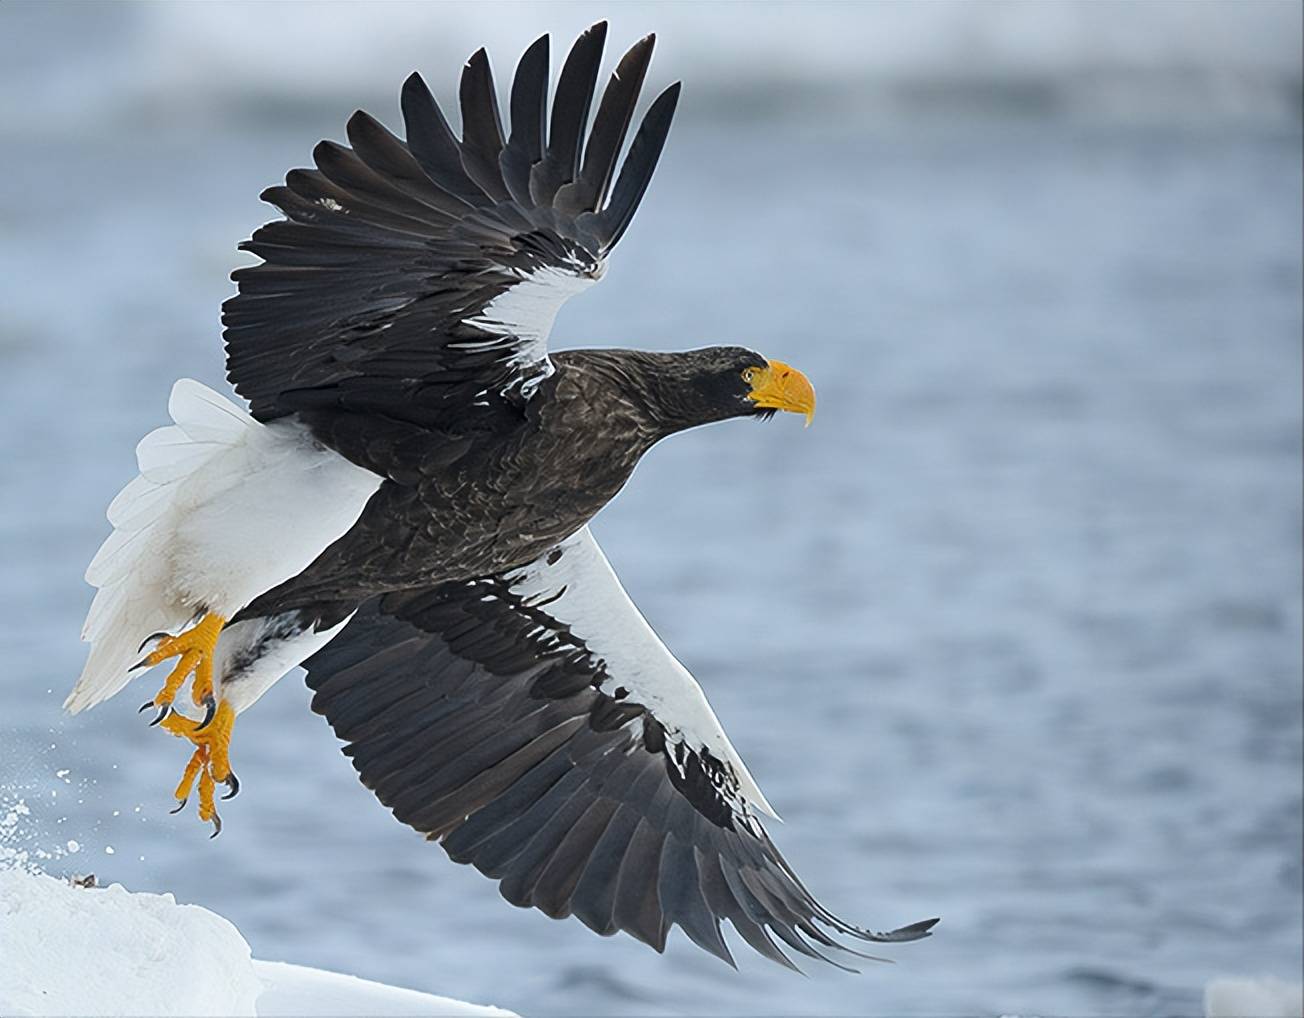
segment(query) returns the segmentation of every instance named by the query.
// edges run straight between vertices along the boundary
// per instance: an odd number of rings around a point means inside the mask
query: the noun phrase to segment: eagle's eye
[[[756,377],[758,369],[754,367],[748,367],[741,372],[743,380],[749,384],[753,382]]]

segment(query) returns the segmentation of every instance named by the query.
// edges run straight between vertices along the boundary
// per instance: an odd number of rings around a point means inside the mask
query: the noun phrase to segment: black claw
[[[214,827],[214,831],[210,836],[210,840],[217,837],[221,833],[222,827],[222,822],[218,814],[214,813],[212,820]]]
[[[165,704],[160,707],[157,715],[149,724],[149,726],[156,726],[170,714],[172,710],[171,704]]]
[[[240,783],[233,771],[223,783],[227,787],[228,792],[220,797],[223,800],[228,800],[233,798],[240,792]]]
[[[204,698],[202,702],[205,709],[205,713],[204,717],[195,730],[197,732],[202,730],[210,724],[215,714],[216,708],[216,700],[211,694]]]
[[[138,648],[138,653],[144,650],[147,645],[156,640],[161,639],[170,635],[167,631],[159,631],[161,632],[156,632],[145,638]]]
[[[180,812],[186,805],[188,801],[188,797],[180,799],[177,806],[168,812],[171,814],[175,814]]]
[[[143,713],[147,710],[151,708],[156,706],[155,702],[152,699],[147,701],[139,708],[138,713]]]
[[[144,668],[148,667],[147,662],[148,656],[129,668],[127,672],[134,672]]]

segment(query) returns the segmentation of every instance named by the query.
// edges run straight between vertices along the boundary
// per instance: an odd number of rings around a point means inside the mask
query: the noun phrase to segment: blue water
[[[899,964],[801,979],[742,953],[737,974],[674,936],[666,956],[506,905],[492,884],[397,824],[358,783],[296,673],[239,723],[233,757],[244,786],[215,842],[191,814],[166,814],[185,750],[136,716],[144,685],[75,720],[58,709],[84,658],[77,636],[91,594],[80,575],[107,529],[102,510],[134,470],[134,441],[164,420],[168,386],[179,374],[221,383],[217,314],[239,241],[269,214],[255,196],[326,134],[339,135],[349,107],[215,108],[187,117],[164,105],[73,132],[35,123],[11,138],[0,190],[0,549],[0,806],[26,800],[21,845],[60,856],[47,864],[206,904],[237,923],[258,956],[319,965],[534,1014],[1190,1014],[1205,981],[1220,974],[1297,976],[1301,947],[1301,131],[1291,119],[1174,126],[1087,122],[1027,110],[852,119],[791,110],[734,117],[688,104],[648,198],[603,283],[560,315],[554,345],[686,346],[741,342],[806,370],[821,397],[816,425],[735,423],[684,435],[655,449],[594,528],[636,602],[702,683],[752,772],[786,821],[772,833],[818,896],[848,918],[881,928],[940,914],[934,938],[890,951]]]

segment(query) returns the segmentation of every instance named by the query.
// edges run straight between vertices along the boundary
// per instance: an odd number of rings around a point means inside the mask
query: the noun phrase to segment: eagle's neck
[[[564,351],[552,356],[558,374],[552,395],[564,409],[565,417],[581,425],[576,432],[588,435],[600,433],[611,454],[628,461],[629,470],[653,444],[668,436],[703,423],[700,407],[685,399],[679,364],[674,354],[616,349]]]

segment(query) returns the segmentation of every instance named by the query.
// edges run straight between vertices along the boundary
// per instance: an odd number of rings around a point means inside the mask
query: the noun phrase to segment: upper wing
[[[505,138],[487,56],[482,48],[466,63],[460,83],[462,138],[456,139],[423,80],[413,73],[401,92],[407,139],[401,141],[361,110],[346,125],[351,148],[324,140],[313,150],[317,170],[291,170],[285,183],[262,193],[288,217],[264,226],[242,245],[264,261],[232,273],[240,291],[223,305],[228,376],[260,421],[305,409],[329,408],[377,413],[426,425],[527,395],[549,369],[545,339],[563,301],[601,276],[604,258],[629,225],[659,158],[677,101],[678,83],[661,94],[645,115],[618,176],[615,169],[652,53],[654,36],[641,39],[620,61],[585,137],[607,27],[600,22],[578,38],[565,63],[547,124],[548,37],[539,38],[522,56],[511,88],[511,132]]]
[[[773,814],[722,730],[695,680],[660,642],[627,596],[586,527],[532,565],[504,575],[380,598],[364,605],[340,636],[306,663],[314,710],[326,716],[365,782],[400,820],[442,843],[449,856],[495,878],[506,900],[559,917],[574,914],[601,935],[623,930],[661,951],[673,923],[704,949],[732,962],[719,925],[727,919],[754,949],[791,966],[774,937],[804,955],[826,959],[817,947],[842,947],[832,932],[865,941],[905,941],[925,936],[935,919],[881,935],[847,924],[820,905],[802,885],[757,820],[756,810]]]

